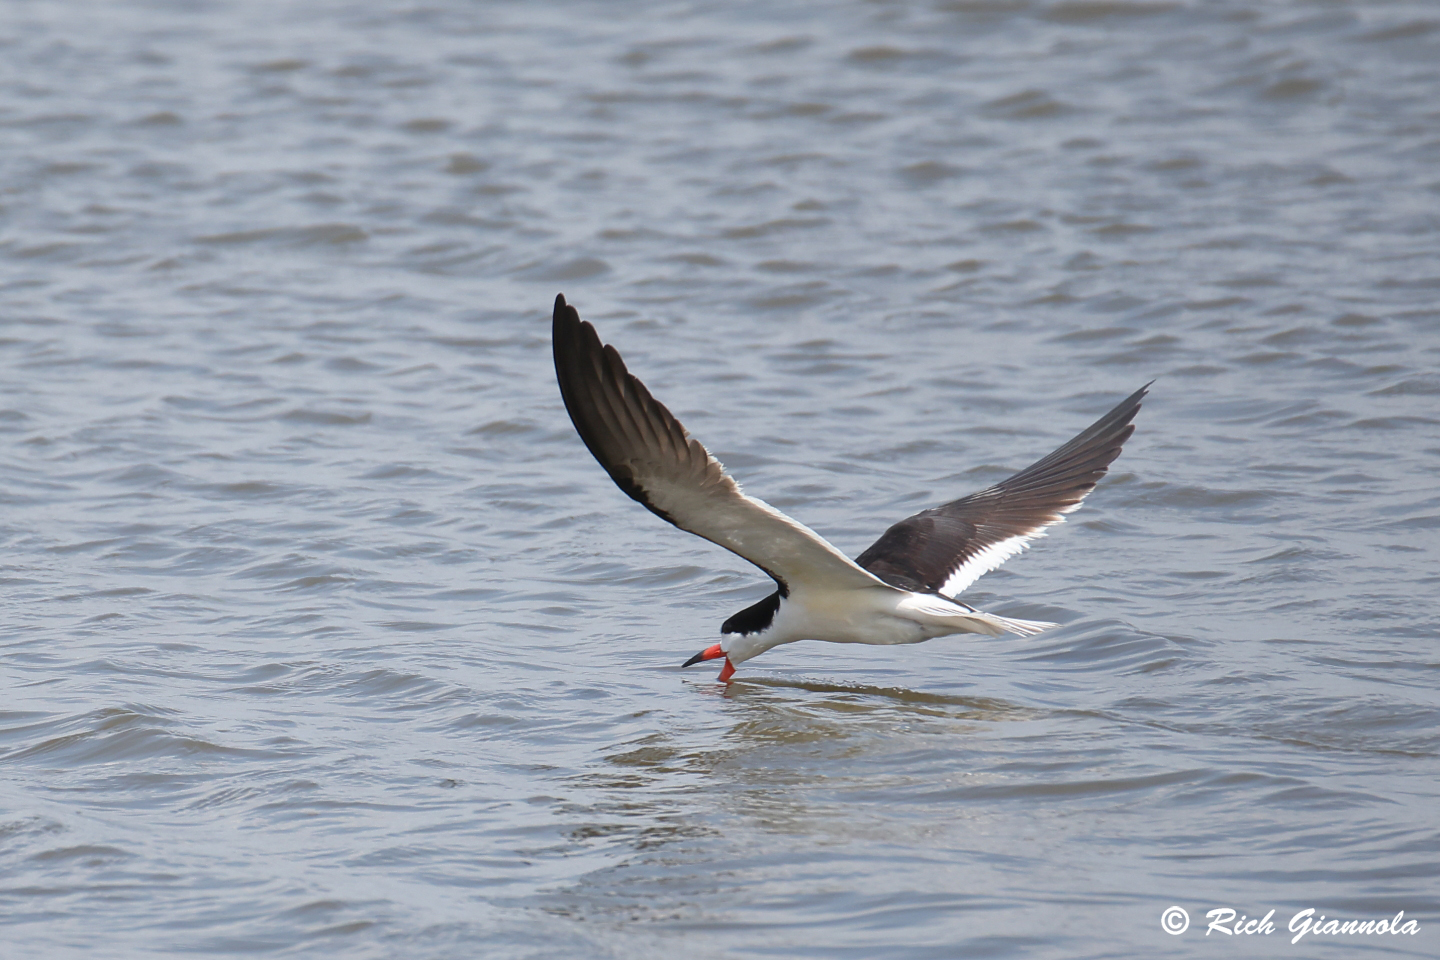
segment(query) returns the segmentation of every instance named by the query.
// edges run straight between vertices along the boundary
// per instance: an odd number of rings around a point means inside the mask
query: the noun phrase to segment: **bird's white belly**
[[[886,587],[845,590],[807,589],[793,590],[790,597],[783,599],[770,626],[759,633],[728,636],[722,648],[736,665],[776,646],[802,640],[879,645],[912,644],[955,633],[980,633],[995,636],[1022,622],[1015,621],[1006,626],[993,622],[994,618],[933,595],[911,593]]]
[[[799,591],[781,607],[774,625],[776,634],[786,637],[782,642],[805,639],[844,643],[859,643],[881,645],[917,643],[956,631],[956,627],[931,620],[906,609],[908,593],[880,588],[873,590]]]

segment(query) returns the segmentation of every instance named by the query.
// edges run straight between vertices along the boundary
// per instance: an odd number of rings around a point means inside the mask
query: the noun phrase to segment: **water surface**
[[[0,641],[0,923],[14,956],[870,958],[1436,955],[1440,469],[1440,17],[1431,3],[1285,2],[588,3],[94,2],[9,3],[0,15],[0,354],[5,625]],[[748,664],[728,691],[681,663],[769,587],[743,560],[669,528],[618,492],[573,435],[549,367],[548,308],[560,290],[751,490],[858,554],[894,519],[994,482],[1051,450],[1142,383],[1158,378],[1124,454],[1081,512],[965,595],[983,609],[1063,624],[1034,640],[955,637],[893,650],[794,644]],[[1251,915],[1419,918],[1417,936],[1206,939],[1202,913],[1220,905]],[[1159,915],[1172,903],[1191,911],[1186,934],[1164,934]]]

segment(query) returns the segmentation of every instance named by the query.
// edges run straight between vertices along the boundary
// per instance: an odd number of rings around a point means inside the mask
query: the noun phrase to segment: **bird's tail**
[[[1057,625],[1055,623],[1017,619],[979,611],[944,597],[913,594],[905,601],[908,609],[941,622],[954,625],[960,631],[998,636],[1008,632],[1027,637],[1036,635]]]
[[[1023,637],[1028,637],[1036,635],[1056,626],[1057,623],[1009,618],[989,613],[982,613],[977,611],[972,617],[997,627],[1004,631],[1016,634]]]

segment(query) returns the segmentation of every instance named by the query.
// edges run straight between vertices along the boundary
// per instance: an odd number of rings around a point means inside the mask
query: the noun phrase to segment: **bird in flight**
[[[602,343],[596,331],[558,294],[553,313],[553,351],[560,393],[581,439],[623,492],[671,524],[726,548],[761,569],[775,581],[776,592],[725,620],[721,640],[682,664],[725,658],[719,681],[729,683],[738,665],[776,646],[805,639],[883,645],[920,642],[955,633],[1035,635],[1056,624],[1008,618],[977,610],[954,598],[978,578],[1003,563],[1079,506],[1121,451],[1149,386],[1142,387],[1065,445],[1010,478],[969,496],[923,511],[893,525],[854,561],[812,530],[742,490],[724,468],[627,369],[615,347]]]

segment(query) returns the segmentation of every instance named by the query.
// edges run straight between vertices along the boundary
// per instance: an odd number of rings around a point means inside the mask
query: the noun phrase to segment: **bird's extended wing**
[[[1017,553],[1076,508],[1104,474],[1134,430],[1132,423],[1150,384],[1145,385],[1064,446],[1003,482],[971,495],[922,512],[891,526],[856,562],[890,584],[908,590],[954,596]]]
[[[721,465],[631,373],[613,347],[602,344],[592,324],[582,321],[562,295],[556,297],[553,321],[553,345],[557,378],[564,403],[582,440],[622,491],[670,523],[728,549],[767,572],[786,594],[791,584],[809,583],[843,587],[885,586],[884,582],[852,561],[813,531],[759,500],[745,495]]]

